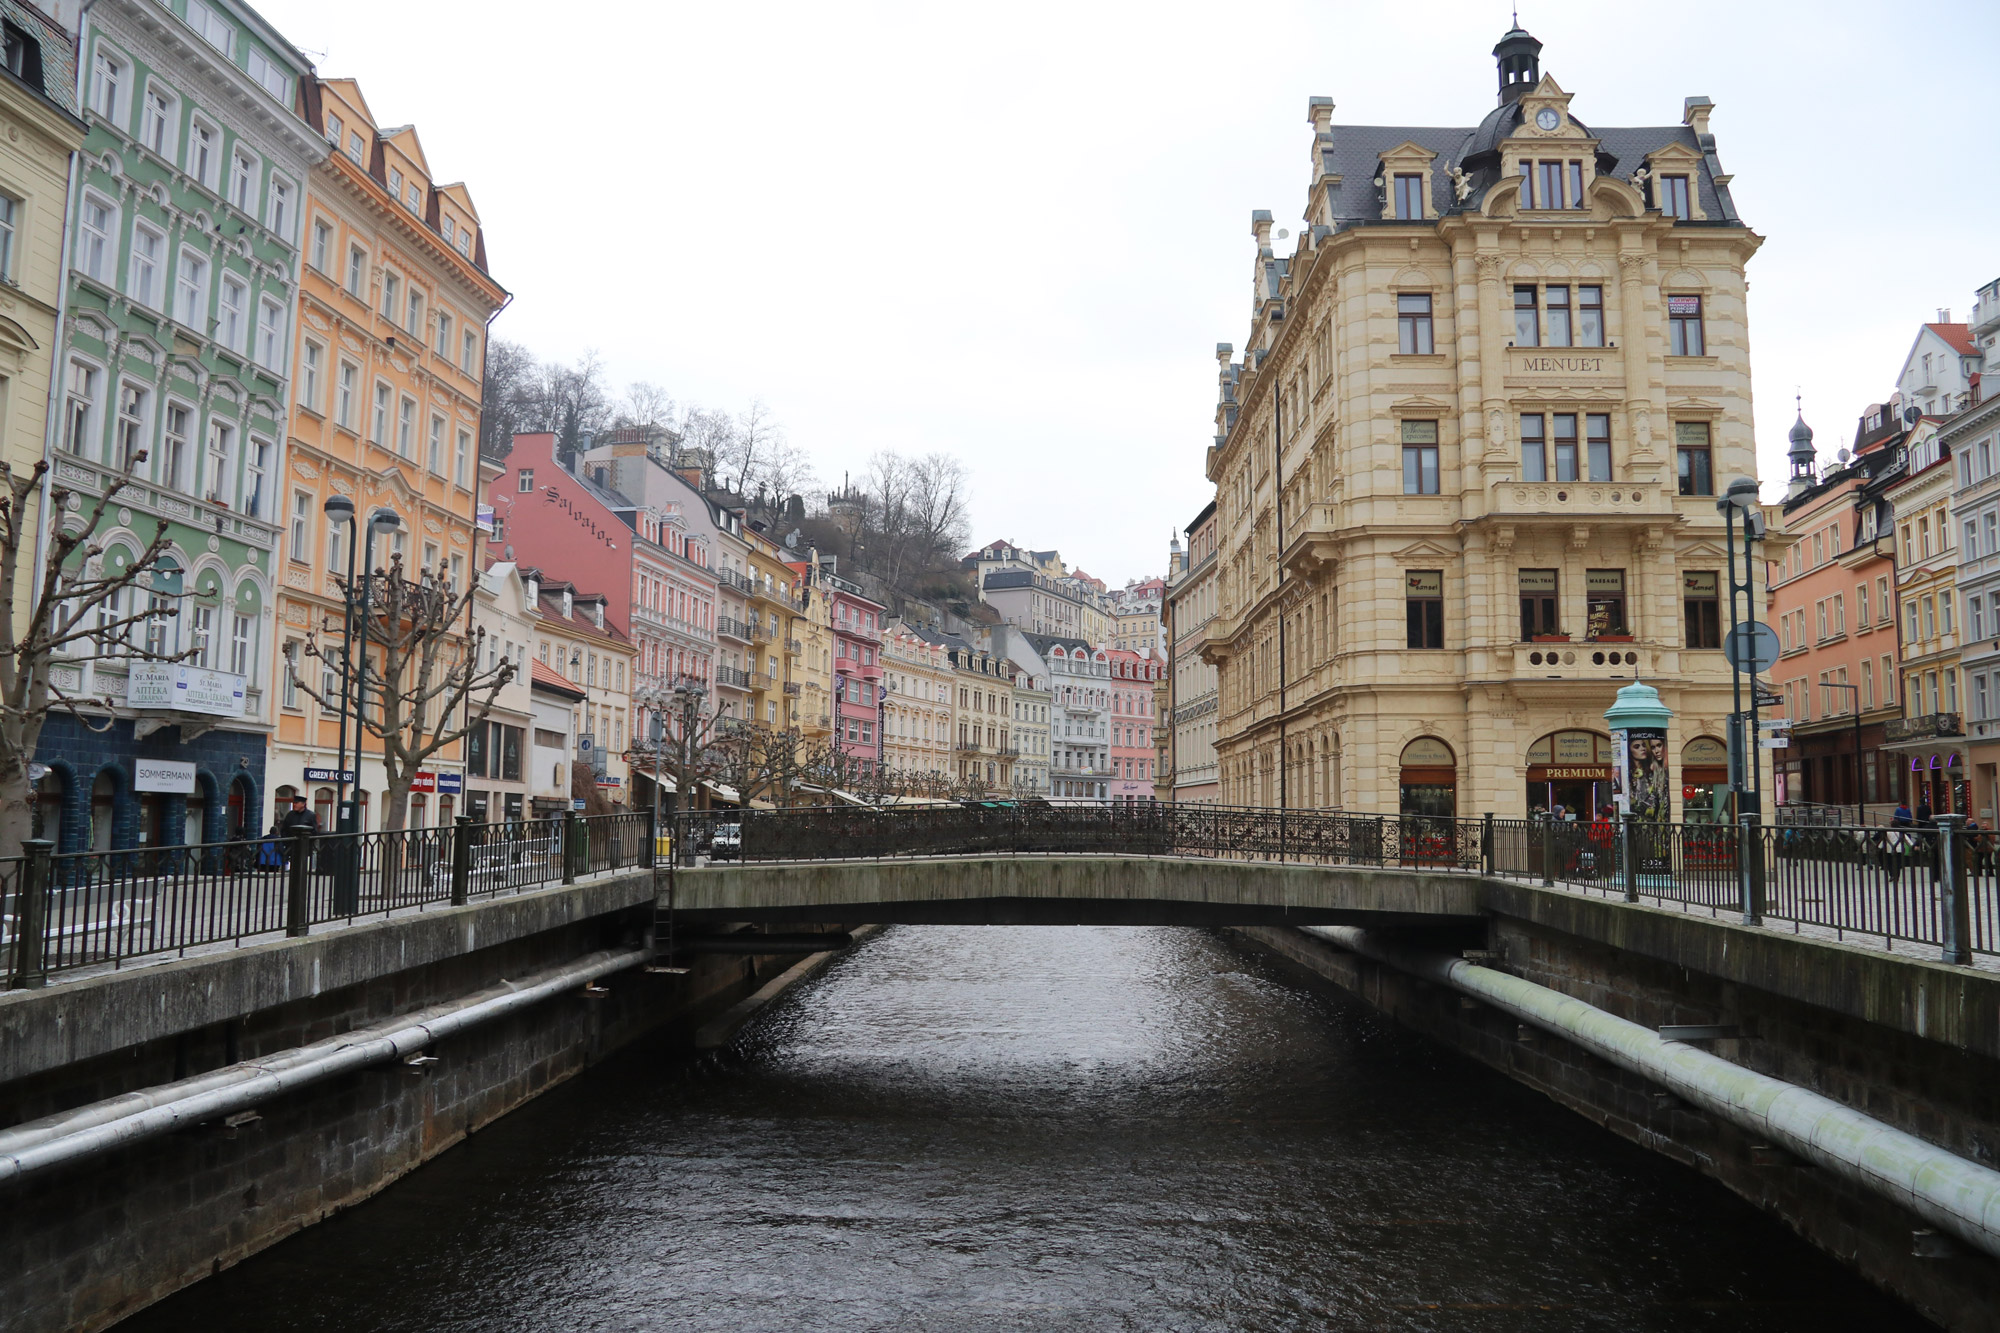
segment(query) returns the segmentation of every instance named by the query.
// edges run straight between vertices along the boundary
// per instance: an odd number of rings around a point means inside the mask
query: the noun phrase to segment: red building
[[[581,587],[605,592],[607,620],[634,645],[633,735],[645,736],[653,710],[669,707],[673,685],[685,681],[708,685],[712,674],[717,582],[707,541],[688,531],[681,515],[645,506],[564,469],[556,458],[556,437],[549,433],[517,434],[493,492],[494,534],[486,548],[497,559],[511,559]]]

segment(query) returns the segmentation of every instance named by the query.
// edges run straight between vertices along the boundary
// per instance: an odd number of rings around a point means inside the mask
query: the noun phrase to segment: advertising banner
[[[241,717],[245,709],[245,677],[182,664],[135,663],[130,666],[127,682],[127,704],[133,708],[162,709],[227,717]]]
[[[140,792],[191,794],[196,791],[196,765],[192,762],[143,759],[134,759],[134,790]]]
[[[1633,824],[1633,845],[1638,872],[1644,875],[1671,875],[1672,867],[1661,840],[1653,832],[1664,827],[1671,818],[1672,798],[1668,782],[1665,729],[1646,727],[1612,731],[1614,797],[1619,809]]]

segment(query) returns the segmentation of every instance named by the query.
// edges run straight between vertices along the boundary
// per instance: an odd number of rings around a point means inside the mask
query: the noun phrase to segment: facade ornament
[[[1649,168],[1642,166],[1628,178],[1629,184],[1643,193],[1647,181],[1651,174]]]
[[[1456,201],[1462,204],[1468,200],[1473,190],[1471,178],[1460,166],[1454,164],[1446,167]]]

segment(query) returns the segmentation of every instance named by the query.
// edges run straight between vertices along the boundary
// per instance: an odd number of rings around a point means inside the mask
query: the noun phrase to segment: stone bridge
[[[673,907],[680,920],[766,923],[808,920],[892,924],[1123,925],[1226,927],[1304,925],[1396,926],[1460,919],[1474,923],[1482,914],[1482,879],[1472,874],[1164,857],[1014,855],[1006,856],[798,862],[760,862],[681,869],[674,874]]]

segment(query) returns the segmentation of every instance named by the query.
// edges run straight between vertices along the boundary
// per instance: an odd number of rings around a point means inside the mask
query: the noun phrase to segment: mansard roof
[[[1330,189],[1335,230],[1381,221],[1382,206],[1374,181],[1382,155],[1408,141],[1436,154],[1428,181],[1432,204],[1438,216],[1477,211],[1486,192],[1501,179],[1499,145],[1520,127],[1523,111],[1518,101],[1497,106],[1479,126],[1469,128],[1349,125],[1331,126],[1331,143],[1322,145],[1327,171],[1341,177],[1340,184]],[[1682,126],[1591,128],[1572,116],[1573,123],[1599,140],[1598,173],[1628,177],[1645,165],[1646,155],[1674,144],[1704,157],[1702,145],[1691,128]],[[1714,185],[1712,158],[1706,158],[1697,174],[1701,210],[1708,219],[1739,222],[1732,207],[1725,206]],[[1455,197],[1448,169],[1456,165],[1472,177],[1473,191],[1462,205]],[[1549,141],[1568,152],[1578,141]]]

